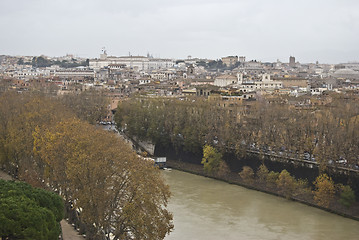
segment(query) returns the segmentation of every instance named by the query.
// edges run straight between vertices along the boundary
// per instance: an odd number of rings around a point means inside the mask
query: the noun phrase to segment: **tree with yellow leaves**
[[[285,197],[289,199],[292,195],[294,191],[296,182],[295,178],[291,176],[289,172],[286,170],[282,170],[282,171],[279,175],[279,176],[276,182],[279,190]]]
[[[36,151],[46,162],[48,170],[48,180],[50,185],[59,189],[61,194],[68,200],[72,201],[76,209],[79,209],[81,220],[88,225],[95,226],[95,236],[114,234],[115,239],[125,239],[132,235],[139,239],[162,239],[173,229],[172,214],[166,208],[170,193],[167,185],[165,185],[158,169],[154,168],[153,163],[142,160],[121,140],[114,134],[109,133],[76,119],[70,119],[59,123],[54,128],[50,129],[43,135],[36,135],[35,141]]]
[[[322,174],[318,176],[314,182],[315,187],[315,191],[313,191],[314,197],[315,202],[320,206],[325,207],[329,207],[330,204],[334,197],[335,192],[335,188],[333,180],[326,174]]]
[[[203,163],[204,171],[208,174],[212,174],[216,173],[219,169],[222,161],[222,154],[218,152],[215,148],[209,145],[205,145],[203,149],[203,157],[201,163],[202,165]]]

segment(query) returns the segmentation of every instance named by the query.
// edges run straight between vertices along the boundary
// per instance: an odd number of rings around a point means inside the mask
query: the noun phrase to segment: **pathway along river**
[[[334,240],[343,239],[348,240],[359,239],[359,222],[349,219],[298,203],[235,185],[175,170],[162,172],[173,193],[169,203],[169,210],[173,212],[175,229],[165,240],[202,239],[208,240],[227,239],[283,239],[287,240],[296,239],[317,239]]]

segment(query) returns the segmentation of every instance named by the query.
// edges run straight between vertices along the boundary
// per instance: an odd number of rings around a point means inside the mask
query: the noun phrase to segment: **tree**
[[[278,172],[270,171],[267,177],[267,185],[271,187],[275,187],[276,185],[277,180],[279,176],[279,173]]]
[[[4,94],[0,96],[0,150],[1,164],[8,170],[19,171],[19,178],[40,184],[57,192],[80,213],[80,218],[82,222],[95,228],[95,237],[102,237],[106,234],[109,239],[111,234],[115,234],[115,239],[126,239],[130,237],[138,239],[163,239],[173,228],[172,215],[166,208],[170,194],[169,189],[162,178],[159,170],[155,168],[151,162],[145,162],[136,155],[131,148],[114,134],[105,131],[79,119],[69,112],[65,110],[53,100],[42,96],[23,93],[25,94]],[[36,202],[42,207],[42,203],[52,202],[48,198],[29,195],[30,200]],[[62,219],[62,215],[55,209],[48,208],[53,214],[55,219]],[[49,239],[37,235],[31,239]],[[44,225],[39,216],[39,222]]]
[[[41,56],[37,57],[34,57],[32,60],[32,66],[37,67],[48,67],[52,65],[52,62],[49,60]]]
[[[222,161],[222,154],[218,152],[215,148],[209,145],[205,145],[203,149],[203,157],[201,163],[204,167],[204,171],[208,174],[212,174],[218,171],[220,164]]]
[[[335,192],[335,188],[333,180],[326,174],[322,174],[317,177],[315,181],[314,180],[315,191],[313,191],[314,197],[315,202],[320,206],[325,207],[329,207],[330,204],[334,197]]]
[[[106,235],[109,239],[111,234],[115,235],[114,239],[125,239],[132,235],[137,239],[163,239],[173,228],[172,215],[166,208],[170,193],[167,185],[165,185],[158,169],[155,168],[151,162],[146,162],[138,157],[126,144],[115,135],[104,131],[77,119],[69,119],[58,124],[42,134],[35,134],[35,145],[38,153],[47,164],[48,170],[48,180],[49,185],[60,189],[67,201],[72,201],[75,209],[79,211],[81,220],[88,225],[94,226],[94,237],[100,237]]]
[[[277,186],[280,191],[285,197],[289,199],[292,195],[294,191],[296,182],[294,178],[292,177],[288,171],[284,169],[279,175],[279,176],[276,182],[277,184]]]
[[[24,59],[23,58],[19,58],[18,62],[16,63],[19,65],[23,65],[24,63]]]
[[[242,178],[245,183],[253,183],[254,179],[254,173],[252,168],[248,166],[244,166],[242,170],[239,174],[241,178]]]
[[[256,175],[257,173],[257,176],[260,182],[265,184],[266,183],[269,172],[268,168],[263,164],[258,168]]]
[[[342,186],[340,196],[339,202],[343,205],[347,207],[348,209],[355,201],[355,196],[354,192],[351,188],[350,186],[346,185],[344,186]]]
[[[17,182],[13,182],[0,180],[0,237],[4,239],[58,239],[60,232],[60,227],[59,223],[63,216],[64,205],[61,198],[54,194],[40,189],[36,189],[25,183]]]
[[[217,174],[220,177],[225,177],[231,172],[229,167],[227,163],[225,161],[221,161],[218,169]]]
[[[107,114],[107,107],[109,103],[109,99],[102,93],[104,92],[93,90],[85,91],[79,94],[71,94],[65,95],[60,98],[61,102],[80,119],[84,120],[90,123],[94,124],[97,122],[102,121]]]
[[[309,195],[311,192],[311,190],[309,186],[308,185],[308,180],[306,179],[298,179],[295,183],[295,191],[294,195],[298,195],[302,194]]]

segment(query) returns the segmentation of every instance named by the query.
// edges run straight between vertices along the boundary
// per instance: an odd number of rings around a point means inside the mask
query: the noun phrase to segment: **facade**
[[[342,69],[340,69],[334,72],[333,76],[337,78],[348,79],[359,79],[359,71],[356,71],[352,69],[346,68]]]
[[[197,86],[196,89],[196,96],[202,96],[207,97],[209,96],[214,92],[218,91],[218,87],[211,85],[204,85],[202,86]]]
[[[238,88],[243,92],[249,92],[265,90],[273,91],[273,90],[282,88],[283,87],[282,82],[278,81],[272,81],[269,74],[263,74],[262,76],[262,80],[260,81],[243,82],[243,76],[241,73],[238,78]]]
[[[70,78],[83,77],[93,78],[95,77],[95,73],[94,70],[88,69],[61,69],[55,71],[54,76],[57,76],[61,78]]]
[[[182,94],[185,96],[196,96],[196,92],[197,93],[196,89],[184,89],[186,90],[182,90]]]
[[[304,78],[294,77],[288,77],[284,78],[276,78],[273,80],[282,82],[284,88],[297,87],[304,87],[304,88],[308,86],[308,80]]]
[[[239,69],[239,71],[244,72],[251,75],[256,75],[261,74],[265,72],[265,69],[263,67],[261,62],[254,60],[250,60],[252,61],[245,62]]]
[[[141,56],[127,56],[119,57],[109,56],[105,53],[100,55],[100,59],[94,59],[90,60],[89,64],[90,68],[97,70],[103,68],[107,67],[110,65],[114,66],[115,65],[124,65],[128,68],[134,69],[138,71],[147,70],[151,70],[166,69],[170,68],[174,66],[174,61],[170,59],[165,59],[153,58]]]
[[[139,79],[139,85],[147,84],[151,83],[151,79]]]
[[[289,66],[291,67],[295,67],[295,57],[291,56],[289,58]]]
[[[238,59],[239,62],[244,63],[246,59],[246,57],[244,56],[239,56]]]
[[[223,76],[218,76],[215,80],[213,85],[221,87],[225,87],[229,85],[237,83],[238,81],[237,77],[236,77],[232,75],[221,75]]]
[[[203,85],[214,85],[214,80],[212,79],[192,79],[190,85],[194,86]]]
[[[221,59],[223,63],[224,64],[228,67],[235,65],[238,61],[238,56],[226,56],[228,57],[224,57]]]
[[[164,80],[169,80],[175,77],[176,75],[176,74],[170,71],[162,71],[154,70],[156,71],[151,71],[149,74],[149,75],[151,78],[152,79],[163,81]]]

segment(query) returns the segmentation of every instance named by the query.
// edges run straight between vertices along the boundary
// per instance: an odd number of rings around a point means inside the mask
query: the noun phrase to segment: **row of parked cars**
[[[110,125],[114,124],[114,122],[108,121],[102,121],[101,120],[100,125]]]
[[[302,159],[308,161],[316,162],[316,160],[315,155],[311,154],[310,153],[305,151],[302,155],[297,151],[295,152],[286,150],[284,147],[281,148],[277,151],[275,151],[269,147],[262,147],[261,149],[253,143],[249,145],[249,149],[253,151],[263,152],[270,155],[284,156],[286,157],[298,159]],[[350,168],[357,170],[359,170],[359,164],[348,164],[348,161],[344,158],[342,157],[337,160],[328,160],[328,164],[333,165],[339,165],[343,167]]]

